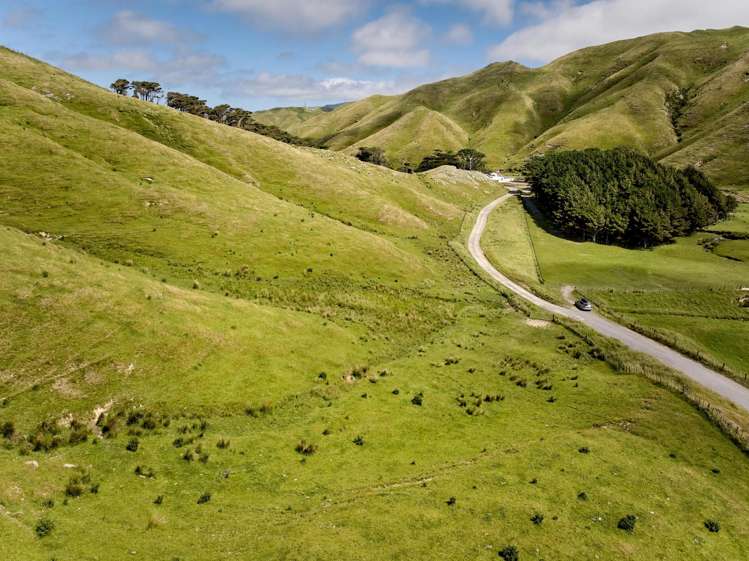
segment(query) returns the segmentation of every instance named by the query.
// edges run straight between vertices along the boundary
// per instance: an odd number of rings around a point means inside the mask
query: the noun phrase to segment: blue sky
[[[419,84],[466,73],[498,60],[513,60],[536,67],[576,48],[655,32],[749,25],[749,0],[584,0],[417,0],[396,2],[375,0],[0,0],[0,44],[40,58],[105,87],[118,77],[161,81],[164,88],[199,95],[214,104],[226,102],[254,110],[276,106],[325,104],[351,100],[378,93],[401,93]]]

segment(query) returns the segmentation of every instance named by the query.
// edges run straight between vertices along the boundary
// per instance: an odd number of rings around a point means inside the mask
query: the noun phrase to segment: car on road
[[[587,312],[591,312],[592,310],[592,305],[587,299],[583,298],[581,298],[575,302],[575,305],[579,310]]]

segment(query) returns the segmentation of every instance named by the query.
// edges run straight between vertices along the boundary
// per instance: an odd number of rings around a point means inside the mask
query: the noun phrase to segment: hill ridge
[[[729,29],[665,32],[588,47],[563,55],[541,67],[530,68],[511,61],[495,62],[462,77],[451,78],[420,86],[403,94],[374,102],[373,98],[352,102],[326,113],[310,112],[288,128],[295,135],[326,142],[332,149],[350,152],[422,105],[451,119],[468,133],[467,145],[487,153],[489,165],[512,168],[521,164],[528,156],[555,149],[570,148],[629,146],[653,156],[667,154],[666,162],[674,165],[699,164],[726,188],[749,189],[749,166],[731,165],[729,174],[720,172],[725,157],[719,153],[710,159],[693,156],[692,152],[679,153],[689,139],[703,135],[711,128],[713,115],[722,115],[749,99],[746,81],[749,76],[749,27],[735,26]],[[388,136],[377,139],[391,161],[420,158],[434,150],[452,148],[443,140],[436,140],[427,133],[406,148],[402,140]],[[749,134],[737,126],[727,147],[749,157],[749,150],[740,147],[749,143]],[[257,113],[257,120],[276,125],[283,116],[283,108]],[[669,96],[683,90],[689,95],[677,116],[669,106]],[[725,94],[718,104],[709,92],[718,83]],[[672,119],[683,120],[683,130],[674,130]],[[416,130],[410,127],[410,136],[417,138]]]

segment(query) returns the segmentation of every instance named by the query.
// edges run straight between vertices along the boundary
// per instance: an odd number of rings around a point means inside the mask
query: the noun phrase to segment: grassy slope
[[[596,244],[570,241],[555,236],[544,229],[532,219],[528,221],[535,251],[545,283],[541,288],[536,277],[532,250],[526,231],[525,213],[519,200],[512,200],[491,217],[484,244],[489,258],[512,277],[544,291],[558,294],[564,285],[575,285],[578,291],[626,319],[657,330],[669,340],[677,342],[678,346],[699,352],[732,369],[743,382],[748,375],[749,355],[744,341],[749,337],[749,312],[738,306],[739,288],[746,285],[748,263],[723,258],[721,248],[738,258],[749,247],[749,240],[722,242],[714,252],[707,251],[699,242],[715,237],[709,234],[697,234],[651,250],[632,250]]]
[[[254,112],[254,118],[259,122],[271,126],[275,126],[284,130],[289,130],[300,125],[309,119],[323,112],[321,108],[291,107],[286,107]]]
[[[315,138],[326,138],[333,149],[345,149],[368,143],[382,146],[395,159],[417,159],[436,148],[450,148],[456,139],[446,139],[436,132],[442,125],[433,119],[433,133],[424,133],[420,119],[407,119],[409,114],[427,109],[437,112],[459,125],[468,135],[467,144],[486,151],[491,165],[511,166],[521,163],[527,156],[559,148],[631,146],[679,165],[699,163],[723,186],[749,186],[746,151],[747,89],[749,30],[737,27],[725,30],[659,34],[575,51],[539,69],[529,69],[513,63],[494,64],[470,75],[420,87],[402,96],[364,100],[326,114],[317,115],[290,129],[292,133]],[[678,88],[690,88],[690,101],[678,123],[685,135],[679,144],[666,107],[666,94]],[[377,134],[398,122],[399,134]]]
[[[361,164],[343,155],[300,149],[111,94],[29,59],[2,50],[0,201],[0,418],[14,421],[18,434],[0,446],[0,557],[10,561],[162,559],[283,558],[495,559],[498,548],[516,543],[523,558],[564,558],[595,551],[645,561],[653,558],[731,560],[747,557],[749,502],[746,457],[687,403],[638,376],[620,375],[591,355],[591,345],[559,326],[534,329],[460,263],[446,245],[461,229],[465,211],[497,194],[498,187],[445,169],[414,178]],[[27,451],[23,439],[41,419],[95,421],[97,407],[111,407],[109,416],[135,408],[152,412],[161,420],[155,429],[119,418],[117,435],[47,451]],[[65,484],[79,469],[88,471],[99,492],[66,499]],[[616,530],[616,521],[627,512],[640,517],[633,535]],[[56,523],[51,535],[39,540],[32,529],[43,515]],[[304,458],[293,450],[301,438],[318,446],[317,454]],[[504,401],[477,405],[471,394],[503,394]],[[365,378],[358,381],[345,376],[355,365],[370,365]],[[206,462],[183,460],[184,453],[201,445]],[[721,521],[721,534],[709,534],[702,526],[707,517]],[[461,394],[472,402],[473,416],[457,404]],[[135,476],[138,465],[154,470],[154,478]],[[141,445],[135,453],[124,447],[137,434]],[[196,442],[177,449],[174,439],[194,437]],[[529,520],[536,511],[546,516],[540,527]],[[213,495],[208,504],[196,504],[206,490]],[[422,406],[411,402],[422,391]]]

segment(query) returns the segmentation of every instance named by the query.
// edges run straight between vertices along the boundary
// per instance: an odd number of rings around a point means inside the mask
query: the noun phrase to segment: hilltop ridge
[[[749,186],[749,166],[740,164],[749,160],[749,138],[747,112],[749,100],[749,29],[737,26],[729,29],[662,33],[585,48],[562,56],[540,68],[529,68],[514,62],[495,62],[469,75],[424,85],[399,96],[378,96],[347,104],[328,113],[309,111],[295,121],[283,120],[284,110],[256,113],[258,120],[284,124],[292,134],[325,142],[331,148],[353,154],[358,146],[371,145],[383,148],[390,159],[398,163],[406,159],[412,163],[434,150],[467,145],[485,152],[491,166],[514,167],[529,156],[563,148],[630,146],[673,165],[696,164],[723,186],[745,189]],[[427,112],[431,115],[427,122],[419,115]]]

